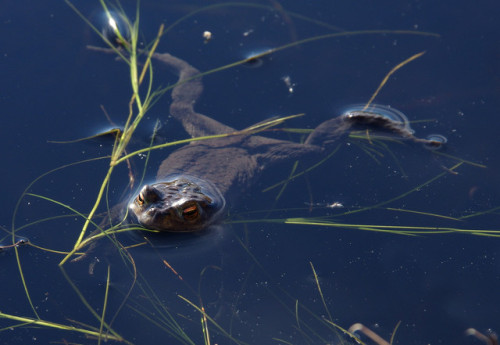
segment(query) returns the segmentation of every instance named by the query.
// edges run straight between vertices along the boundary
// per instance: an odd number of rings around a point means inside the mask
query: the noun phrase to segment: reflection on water
[[[303,44],[268,56],[269,61],[258,69],[233,68],[204,77],[205,92],[196,109],[238,129],[266,119],[270,113],[285,115],[307,112],[306,117],[284,124],[289,130],[264,134],[299,142],[307,129],[336,115],[330,109],[367,101],[390,68],[414,53],[427,49],[428,54],[397,72],[375,100],[402,110],[418,133],[443,133],[449,140],[444,150],[428,151],[417,145],[362,130],[352,134],[330,158],[312,170],[317,161],[292,162],[264,175],[258,185],[229,208],[228,218],[221,226],[202,234],[167,236],[138,232],[102,238],[85,259],[59,267],[63,254],[73,248],[108,166],[108,158],[65,167],[43,177],[27,190],[11,223],[17,197],[40,174],[66,164],[109,155],[111,143],[98,141],[51,145],[47,140],[86,137],[88,126],[107,122],[99,105],[121,126],[129,112],[130,91],[127,65],[85,49],[87,43],[97,44],[101,41],[66,6],[38,9],[36,19],[22,7],[9,9],[6,27],[24,29],[27,22],[40,23],[38,34],[8,42],[5,47],[13,74],[6,73],[5,111],[8,116],[6,140],[18,146],[5,154],[5,195],[11,204],[5,206],[0,255],[3,287],[0,311],[12,317],[1,321],[3,343],[23,345],[27,342],[98,343],[98,332],[132,343],[207,343],[206,330],[211,343],[327,344],[353,340],[339,329],[360,322],[387,340],[400,320],[394,340],[407,343],[473,343],[463,332],[471,326],[481,331],[493,327],[499,300],[495,288],[499,274],[496,239],[498,196],[495,147],[489,118],[496,104],[492,94],[484,92],[479,101],[462,66],[468,65],[467,54],[449,54],[448,49],[482,52],[459,44],[471,43],[446,26],[469,11],[465,3],[453,4],[457,12],[433,21],[434,15],[448,10],[424,1],[419,7],[382,8],[372,3],[354,12],[362,29],[414,29],[415,25],[442,34],[442,38],[380,35],[339,38]],[[246,47],[278,47],[297,39],[335,32],[323,23],[350,29],[353,8],[322,8],[320,4],[277,4],[257,6],[221,5],[186,18],[163,36],[158,51],[171,51],[204,71],[236,61]],[[132,170],[139,180],[146,165],[146,179],[152,178],[161,160],[172,151],[164,150],[136,158],[116,169],[99,213],[103,219],[107,204],[114,205],[122,196]],[[163,21],[167,26],[200,5],[141,3],[141,26],[147,43]],[[166,122],[169,98],[167,94],[147,114]],[[154,86],[164,86],[175,82],[175,76],[155,65]],[[171,120],[163,125],[173,139],[187,137]],[[87,17],[100,9],[98,2],[80,8]],[[284,74],[293,80],[293,94],[283,87]],[[343,208],[310,207],[340,200]],[[137,139],[129,150],[146,146],[148,140]],[[213,38],[205,44],[201,33],[210,29]],[[478,34],[487,22],[482,23],[467,28]],[[67,28],[60,36],[51,34],[55,27]],[[491,83],[485,75],[484,84],[475,87],[487,90]],[[388,14],[373,21],[373,12]],[[314,21],[304,20],[293,14],[302,13]],[[54,44],[61,59],[54,63]],[[431,96],[441,101],[421,104]],[[401,120],[402,127],[409,131],[408,120]],[[65,327],[85,328],[85,334]],[[478,134],[470,123],[483,126]],[[470,44],[487,45],[485,38]],[[39,18],[52,18],[49,26]],[[41,55],[33,60],[32,49]],[[29,238],[30,246],[18,241]]]

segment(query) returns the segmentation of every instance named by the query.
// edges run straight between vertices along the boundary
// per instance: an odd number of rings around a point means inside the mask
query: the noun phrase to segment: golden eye
[[[136,199],[137,204],[140,206],[142,206],[144,203],[144,199],[142,193],[142,192],[140,193],[139,194]]]
[[[199,211],[197,205],[195,204],[191,204],[183,209],[182,212],[184,219],[189,220],[193,220],[197,219],[199,215]]]

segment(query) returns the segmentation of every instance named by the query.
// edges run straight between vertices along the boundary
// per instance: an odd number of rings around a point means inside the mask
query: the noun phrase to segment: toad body
[[[326,121],[318,126],[309,134],[304,143],[299,143],[240,132],[196,111],[194,107],[203,90],[202,79],[196,77],[201,72],[183,60],[167,53],[154,53],[153,58],[168,67],[179,76],[177,85],[172,89],[172,102],[170,106],[170,114],[181,123],[191,138],[229,133],[242,133],[222,138],[194,141],[170,154],[161,164],[156,176],[156,183],[144,186],[128,205],[130,212],[143,227],[150,229],[173,232],[193,232],[202,230],[222,219],[227,200],[232,200],[232,196],[247,190],[263,171],[279,162],[298,159],[307,155],[324,155],[355,126],[361,126],[367,128],[377,127],[403,138],[432,145],[440,144],[429,140],[416,138],[406,124],[397,121],[378,112],[362,109],[346,113]]]

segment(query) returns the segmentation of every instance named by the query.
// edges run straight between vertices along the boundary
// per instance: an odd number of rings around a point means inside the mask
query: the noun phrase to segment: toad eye
[[[183,208],[182,213],[184,219],[189,220],[194,220],[198,218],[199,214],[199,210],[197,206],[197,204],[191,204]]]
[[[140,193],[139,194],[136,199],[136,203],[140,206],[142,206],[144,203],[144,198],[142,192]]]

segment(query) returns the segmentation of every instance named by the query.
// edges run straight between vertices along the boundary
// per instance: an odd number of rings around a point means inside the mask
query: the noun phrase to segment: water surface
[[[294,162],[271,172],[231,208],[231,220],[298,217],[329,216],[384,202],[409,191],[444,172],[442,178],[384,207],[432,213],[457,218],[500,206],[498,147],[498,33],[492,20],[498,17],[497,3],[410,1],[388,3],[274,2],[262,1],[260,9],[234,4],[203,11],[181,22],[163,37],[158,49],[180,57],[204,71],[243,59],[250,54],[298,40],[343,30],[410,30],[437,33],[441,37],[382,34],[332,38],[304,44],[267,56],[260,67],[240,66],[204,77],[205,92],[196,110],[236,128],[244,128],[275,115],[307,114],[286,125],[298,128],[312,128],[355,104],[366,103],[390,68],[423,50],[427,54],[397,71],[374,101],[403,111],[419,136],[440,133],[449,138],[444,153],[485,165],[486,169],[464,163],[453,173],[446,171],[458,163],[412,144],[388,143],[390,150],[371,156],[350,140],[324,165],[291,183],[277,202],[278,189],[261,191],[288,176]],[[259,222],[223,224],[217,235],[155,250],[145,247],[131,250],[141,278],[115,320],[112,327],[130,343],[190,343],[170,333],[164,323],[168,311],[195,344],[203,342],[199,313],[177,296],[181,295],[204,308],[236,340],[250,344],[265,343],[317,344],[338,343],[338,336],[320,320],[329,316],[322,303],[310,264],[315,266],[331,319],[343,328],[360,321],[387,339],[400,320],[395,343],[478,343],[463,332],[471,326],[479,330],[498,329],[499,246],[495,238],[465,234],[430,234],[414,237],[352,229]],[[12,216],[16,201],[29,183],[40,175],[62,165],[109,154],[112,140],[97,140],[72,144],[54,144],[47,141],[86,137],[110,127],[102,106],[118,126],[124,124],[130,92],[127,65],[86,49],[87,44],[102,45],[100,39],[64,2],[46,3],[27,1],[2,3],[2,93],[4,156],[0,173],[3,178],[2,245],[11,243]],[[20,260],[35,310],[43,320],[82,327],[82,323],[99,328],[99,322],[93,317],[56,265],[63,256],[26,246],[19,248]],[[66,273],[100,315],[106,286],[107,262],[112,269],[106,322],[117,312],[131,283],[131,275],[118,255],[106,255],[105,245],[94,255],[101,259],[90,276],[87,262],[65,264]],[[106,160],[66,168],[42,178],[29,191],[64,202],[84,214],[89,212],[107,168]],[[380,208],[331,219],[340,223],[444,227],[468,229],[498,229],[498,212],[463,220],[452,220]],[[84,222],[77,215],[30,226],[17,232],[39,247],[70,251]],[[24,292],[14,250],[0,251],[2,288],[0,312],[36,319]],[[161,22],[168,26],[188,13],[201,8],[205,3],[180,1],[167,3],[141,2],[141,26],[146,42],[152,40]],[[77,333],[37,328],[22,327],[3,330],[0,338],[4,344],[63,342],[98,343]],[[151,110],[132,145],[137,148],[147,145],[156,118],[162,122],[161,137],[168,141],[187,137],[168,115],[168,95]],[[24,198],[14,224],[15,229],[40,219],[71,213],[59,206],[34,197]],[[114,173],[110,191],[111,202],[118,202],[128,179],[125,165]],[[98,2],[74,2],[84,15],[98,25],[102,11]],[[155,66],[155,86],[165,86],[176,81],[167,69]],[[150,180],[168,150],[154,153],[146,174]],[[212,326],[212,343],[226,344],[231,341]],[[201,34],[208,29],[214,38],[205,45]],[[126,14],[134,17],[135,5],[125,3]],[[0,328],[17,325],[16,321],[2,320]],[[321,207],[334,202],[340,202],[344,208]],[[135,169],[140,171],[143,160],[135,159]],[[165,259],[179,275],[163,265]],[[314,162],[303,161],[299,171]],[[291,12],[313,19],[307,22]],[[289,134],[269,133],[287,139]]]

